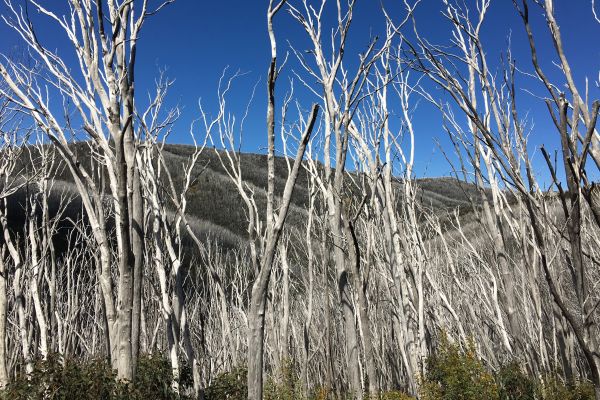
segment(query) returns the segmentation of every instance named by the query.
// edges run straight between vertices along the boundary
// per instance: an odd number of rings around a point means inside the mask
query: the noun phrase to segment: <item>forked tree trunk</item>
[[[373,340],[370,327],[370,322],[366,290],[366,285],[363,281],[360,270],[361,254],[358,239],[354,230],[353,224],[347,216],[344,221],[345,234],[349,243],[348,246],[349,264],[352,269],[352,274],[355,288],[357,292],[358,304],[358,314],[362,330],[362,338],[368,381],[368,394],[370,399],[375,399],[379,392],[377,372],[375,362],[373,346]]]
[[[276,218],[268,229],[266,234],[264,252],[260,260],[256,259],[256,253],[254,249],[254,264],[259,266],[258,273],[252,288],[248,318],[249,329],[248,334],[248,400],[262,400],[263,392],[263,373],[264,339],[265,315],[269,282],[278,245],[287,216],[304,154],[314,127],[319,109],[318,105],[314,104],[300,141],[292,169],[289,173],[281,199],[281,205]]]
[[[348,279],[348,275],[346,271],[338,271],[338,287],[341,304],[344,328],[345,338],[346,361],[348,368],[348,375],[350,382],[349,393],[352,399],[361,400],[363,395],[362,390],[362,382],[359,361],[359,346],[357,334],[357,329],[354,308],[352,302],[352,296],[349,285]]]
[[[342,242],[341,211],[342,204],[336,203],[334,214],[330,217],[330,225],[332,232],[335,248],[334,253],[337,275],[338,292],[343,319],[345,339],[346,360],[348,371],[350,396],[354,399],[358,400],[362,399],[362,380],[360,371],[359,356],[360,355],[355,314],[350,283],[350,271],[348,271],[346,263],[346,256]]]

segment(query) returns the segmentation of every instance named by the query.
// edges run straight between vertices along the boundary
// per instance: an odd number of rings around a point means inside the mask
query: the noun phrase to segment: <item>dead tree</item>
[[[74,66],[70,65],[56,52],[44,46],[36,34],[35,26],[21,6],[7,0],[6,4],[11,13],[5,20],[20,36],[38,62],[47,72],[49,86],[59,88],[59,94],[68,100],[82,121],[79,131],[86,133],[99,152],[107,175],[117,222],[118,251],[116,261],[119,271],[115,299],[113,294],[112,259],[102,202],[102,188],[94,181],[93,174],[77,157],[69,143],[69,135],[45,95],[45,90],[37,80],[35,71],[23,65],[6,61],[0,65],[0,73],[9,88],[4,93],[26,110],[56,147],[68,166],[78,188],[100,252],[101,270],[101,284],[109,333],[108,337],[112,366],[118,370],[118,379],[133,380],[138,350],[143,256],[143,210],[139,173],[136,163],[135,110],[135,94],[134,90],[137,44],[141,29],[146,19],[173,0],[164,1],[152,9],[149,1],[69,1],[69,12],[73,24],[68,23],[48,7],[34,1],[28,4],[67,35],[69,43],[79,62]]]
[[[279,71],[277,64],[277,48],[272,26],[273,17],[284,6],[285,0],[275,5],[271,0],[267,13],[267,20],[272,51],[267,84],[267,106],[268,174],[270,183],[267,189],[267,207],[264,223],[254,198],[253,190],[244,182],[240,156],[235,149],[236,127],[227,121],[226,108],[226,95],[233,81],[229,80],[227,87],[219,93],[219,114],[211,122],[205,114],[205,127],[209,135],[218,128],[220,136],[212,140],[219,140],[221,146],[228,150],[224,153],[217,151],[216,153],[227,174],[236,187],[247,209],[249,243],[252,268],[255,274],[248,315],[248,399],[262,399],[263,383],[263,363],[265,335],[265,317],[269,284],[279,242],[282,234],[305,151],[312,133],[319,109],[318,104],[313,106],[298,142],[297,150],[292,167],[289,172],[279,205],[279,211],[275,212],[275,190],[273,181],[275,168],[274,152],[275,134],[275,85]],[[281,120],[285,120],[284,114]]]
[[[198,359],[192,341],[188,317],[188,310],[183,282],[187,276],[187,269],[183,262],[182,244],[183,240],[182,224],[189,227],[186,216],[187,210],[187,195],[190,189],[196,182],[194,175],[204,144],[198,145],[193,137],[195,145],[193,153],[181,167],[183,171],[183,185],[178,192],[171,172],[167,163],[164,145],[179,114],[179,109],[170,110],[163,117],[161,111],[168,88],[172,82],[161,78],[151,105],[140,119],[140,137],[144,137],[144,147],[136,159],[142,180],[142,187],[151,212],[151,231],[149,235],[152,239],[152,260],[158,279],[160,294],[161,311],[165,322],[165,331],[167,339],[168,353],[173,374],[172,386],[175,392],[179,393],[180,368],[179,363],[179,349],[184,349],[185,357],[192,369],[194,396],[200,395],[201,385]],[[191,229],[190,234],[198,241]]]
[[[14,234],[10,232],[8,224],[8,198],[28,183],[27,178],[19,159],[23,154],[23,145],[28,139],[28,132],[22,130],[18,116],[12,110],[12,106],[8,98],[1,96],[0,101],[0,228],[2,232],[2,237],[0,241],[0,387],[6,386],[9,382],[8,360],[9,350],[7,346],[7,315],[9,278],[13,281],[13,288],[17,290],[17,294],[21,294],[21,283],[22,268],[21,257],[14,239]],[[21,344],[25,362],[28,370],[31,370],[31,361],[24,318],[24,297],[20,295],[16,300],[16,305],[19,315],[19,331],[21,335]]]
[[[268,214],[263,229],[261,222],[261,215],[257,207],[252,191],[244,182],[241,168],[239,155],[233,150],[229,150],[225,154],[217,153],[228,175],[234,183],[247,208],[249,219],[248,232],[250,239],[250,245],[251,263],[256,274],[253,285],[248,316],[248,381],[249,399],[261,399],[263,387],[263,364],[265,315],[269,282],[279,240],[281,236],[292,198],[295,183],[297,179],[304,153],[314,126],[318,111],[318,106],[314,105],[303,132],[299,143],[293,166],[288,176],[279,206],[279,211],[275,217],[274,210],[270,220]],[[223,130],[224,134],[221,137],[221,144],[228,149],[235,149],[234,132]],[[270,199],[275,200],[275,192],[267,194]],[[270,158],[270,163],[274,163],[274,158]]]
[[[598,165],[596,151],[598,136],[596,125],[599,103],[584,100],[576,84],[564,47],[552,0],[537,2],[546,20],[564,83],[569,94],[559,91],[560,83],[550,81],[537,55],[536,41],[530,21],[529,1],[513,1],[523,23],[529,44],[535,79],[548,93],[546,103],[561,142],[562,170],[566,178],[566,191],[558,177],[557,169],[547,152],[543,151],[554,186],[558,192],[558,202],[549,202],[538,183],[533,168],[524,124],[519,115],[515,62],[510,51],[502,71],[503,81],[498,81],[487,59],[484,45],[479,35],[490,1],[478,2],[478,15],[472,21],[465,6],[450,2],[445,15],[453,28],[453,39],[462,53],[456,55],[449,50],[431,44],[419,36],[411,49],[415,66],[452,97],[452,106],[440,104],[442,110],[451,122],[454,106],[466,118],[470,128],[469,143],[474,143],[474,148],[468,155],[468,161],[480,183],[484,181],[491,186],[493,206],[484,207],[488,229],[491,234],[500,268],[498,279],[500,296],[495,300],[499,334],[503,335],[506,350],[510,352],[519,339],[523,338],[519,324],[514,286],[519,271],[509,263],[505,245],[515,225],[505,195],[509,190],[525,207],[529,229],[522,227],[517,229],[527,234],[529,242],[526,247],[539,254],[539,262],[548,288],[561,316],[567,320],[589,369],[589,374],[596,387],[596,397],[600,398],[600,361],[598,357],[596,295],[588,284],[592,276],[591,260],[584,255],[586,246],[581,233],[598,229],[594,200],[587,201],[593,189],[586,172],[587,160]],[[564,261],[572,273],[572,280],[561,278],[556,252],[564,245]],[[564,230],[553,221],[552,215],[558,206],[566,223]],[[584,218],[584,209],[589,211],[590,218]],[[509,322],[508,326],[503,325],[504,314]],[[483,105],[476,101],[483,97]]]
[[[344,235],[344,224],[351,216],[345,213],[343,205],[346,162],[353,124],[352,117],[362,97],[361,92],[371,68],[383,50],[376,50],[376,38],[369,43],[366,52],[359,57],[358,66],[353,74],[343,68],[342,63],[344,59],[347,41],[354,14],[355,1],[350,1],[345,7],[338,1],[336,10],[337,20],[330,39],[335,45],[333,53],[329,59],[326,54],[323,35],[322,18],[325,7],[325,1],[316,8],[303,1],[300,7],[290,6],[290,13],[305,31],[311,43],[311,60],[296,50],[296,56],[307,74],[307,78],[299,77],[300,81],[322,100],[324,112],[324,138],[323,149],[324,175],[321,186],[327,202],[329,221],[329,229],[332,241],[340,305],[344,319],[344,328],[350,391],[357,398],[362,397],[363,390],[359,362],[359,343],[351,287],[350,265],[345,253],[346,246],[345,241],[350,244],[352,239]],[[307,83],[308,79],[318,81],[320,88],[315,88]]]
[[[546,102],[550,115],[560,137],[563,172],[566,178],[567,191],[563,190],[562,183],[557,179],[556,168],[545,150],[544,154],[550,173],[559,192],[560,201],[566,222],[566,229],[569,251],[566,255],[566,262],[575,275],[571,286],[562,289],[568,293],[561,292],[558,286],[555,274],[550,268],[547,253],[548,246],[543,235],[543,223],[536,214],[533,201],[527,202],[536,242],[542,250],[541,261],[544,272],[552,297],[573,331],[578,344],[590,369],[592,380],[595,386],[596,399],[600,399],[600,343],[598,333],[597,295],[591,287],[588,276],[591,264],[584,254],[585,245],[582,240],[582,233],[587,229],[584,214],[585,202],[594,222],[589,229],[600,229],[600,215],[598,211],[598,200],[592,194],[594,187],[588,180],[587,163],[589,159],[600,169],[599,136],[596,126],[600,105],[598,98],[592,102],[583,98],[575,82],[574,75],[565,51],[560,28],[555,16],[553,0],[545,0],[541,5],[552,41],[570,99],[549,80],[537,56],[536,41],[529,19],[529,5],[527,0],[523,0],[520,4],[514,2],[523,23],[529,41],[532,63],[537,77],[549,93]],[[566,305],[568,298],[574,298],[577,305],[574,310]],[[528,163],[528,171],[532,167]]]

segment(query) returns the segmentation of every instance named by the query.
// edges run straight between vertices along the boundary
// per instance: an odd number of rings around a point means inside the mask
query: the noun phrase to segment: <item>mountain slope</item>
[[[237,247],[246,237],[247,221],[246,208],[234,185],[230,180],[220,163],[217,153],[214,149],[208,148],[203,152],[193,173],[195,180],[189,191],[187,212],[189,220],[195,232],[202,237],[213,237],[226,247]],[[459,207],[462,212],[469,212],[471,205],[469,198],[476,199],[479,193],[473,185],[462,183],[452,178],[429,178],[416,180],[419,201],[425,206],[440,212]],[[267,159],[265,155],[246,153],[240,155],[242,173],[246,182],[253,190],[258,209],[263,211],[266,207],[266,192],[267,180],[266,175]],[[82,210],[72,178],[66,167],[57,172],[55,187],[51,196],[51,215],[58,210],[58,202],[65,193],[71,198],[70,204],[63,216],[63,220],[79,218]],[[163,155],[174,180],[175,186],[179,188],[183,181],[183,167],[194,150],[193,146],[179,145],[165,145]],[[301,170],[295,190],[288,218],[288,224],[298,226],[305,218],[307,205],[309,200],[308,183],[308,172]],[[15,229],[22,227],[25,221],[26,187],[9,199],[9,225]],[[284,158],[276,157],[276,193],[282,193],[287,175],[287,165]],[[86,143],[76,143],[72,145],[80,163],[90,165],[89,148]],[[22,163],[31,163],[29,157],[23,157]],[[64,222],[61,229],[68,229],[69,224]]]

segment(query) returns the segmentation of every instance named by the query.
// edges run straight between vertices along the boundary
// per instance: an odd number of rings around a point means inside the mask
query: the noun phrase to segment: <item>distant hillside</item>
[[[194,229],[201,236],[211,236],[226,246],[236,246],[245,239],[247,222],[245,206],[236,189],[222,167],[215,150],[207,147],[201,156],[194,173],[196,181],[189,191],[187,212]],[[469,197],[476,199],[479,195],[475,187],[452,178],[429,178],[417,180],[419,201],[425,206],[434,210],[444,211],[459,207],[465,212],[469,212],[471,208]],[[244,179],[253,188],[256,201],[259,209],[266,209],[266,191],[267,181],[266,174],[267,160],[265,155],[245,153],[240,155]],[[183,166],[195,149],[189,145],[166,145],[163,154],[177,186],[181,184],[183,177]],[[308,203],[308,175],[305,170],[301,170],[293,198],[288,221],[292,225],[299,225],[305,216],[305,208]],[[77,198],[77,192],[69,172],[66,168],[59,173],[55,191],[53,195],[53,202],[57,202],[63,192],[70,194],[73,198],[65,216],[75,220],[81,212],[82,207]],[[25,188],[9,199],[9,224],[14,227],[23,226],[24,220]],[[278,157],[276,161],[276,193],[282,193],[287,174],[287,166],[284,158]],[[75,143],[73,147],[81,163],[89,164],[89,147],[84,143]],[[23,162],[31,162],[25,156]],[[51,213],[57,210],[54,206]]]
[[[241,199],[222,167],[214,149],[206,149],[202,155],[196,172],[201,173],[196,185],[192,189],[189,196],[189,213],[200,220],[207,221],[232,233],[241,237],[245,237],[247,224],[245,209]],[[445,176],[444,178],[429,178],[417,180],[418,198],[423,205],[436,211],[445,211],[460,207],[463,212],[471,212],[471,199],[477,200],[480,195],[476,187]],[[266,209],[267,159],[265,155],[245,153],[241,154],[242,172],[245,179],[255,190],[255,197],[259,209]],[[308,172],[301,170],[292,201],[292,207],[288,220],[293,226],[303,220],[308,201]],[[193,151],[193,147],[182,145],[169,145],[165,147],[165,155],[171,171],[180,171],[179,167]],[[282,193],[287,175],[287,166],[284,158],[278,157],[276,161],[276,193]]]

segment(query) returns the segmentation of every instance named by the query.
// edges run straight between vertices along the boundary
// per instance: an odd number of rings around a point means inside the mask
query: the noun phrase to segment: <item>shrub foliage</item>
[[[176,395],[171,386],[171,369],[167,360],[157,355],[148,355],[140,357],[135,382],[117,382],[115,374],[106,360],[100,359],[82,361],[68,358],[64,359],[53,353],[45,360],[37,360],[33,372],[29,375],[22,374],[16,377],[10,385],[0,392],[0,399],[7,400],[21,399],[32,400],[42,399],[51,400],[112,400],[187,399],[185,395]],[[186,386],[187,375],[184,370],[181,382],[182,386]]]
[[[440,345],[435,353],[426,362],[426,372],[421,387],[421,397],[425,400],[467,400],[498,399],[498,387],[492,374],[487,371],[483,364],[477,357],[473,342],[467,344],[466,349],[462,349],[459,345],[450,343],[446,335],[442,335]]]
[[[44,361],[38,360],[31,375],[18,375],[10,385],[0,392],[0,400],[26,399],[73,400],[152,400],[190,399],[186,394],[191,385],[191,375],[188,367],[183,367],[180,381],[181,393],[177,394],[172,387],[172,373],[168,360],[159,355],[147,355],[140,358],[135,382],[119,382],[105,359],[96,359],[85,361],[61,357],[54,354]],[[439,347],[426,361],[426,372],[421,381],[419,399],[428,400],[594,400],[594,388],[590,382],[583,380],[567,384],[555,374],[548,374],[540,380],[527,375],[518,363],[508,363],[493,374],[477,356],[473,342],[469,342],[464,347],[450,342],[443,334]],[[314,390],[308,398],[303,397],[297,370],[291,362],[286,362],[279,373],[265,380],[265,400],[324,400],[336,398],[328,387]],[[246,367],[238,367],[230,371],[218,375],[204,391],[204,400],[244,400],[248,397]],[[386,391],[377,396],[376,400],[416,400],[402,391]]]

